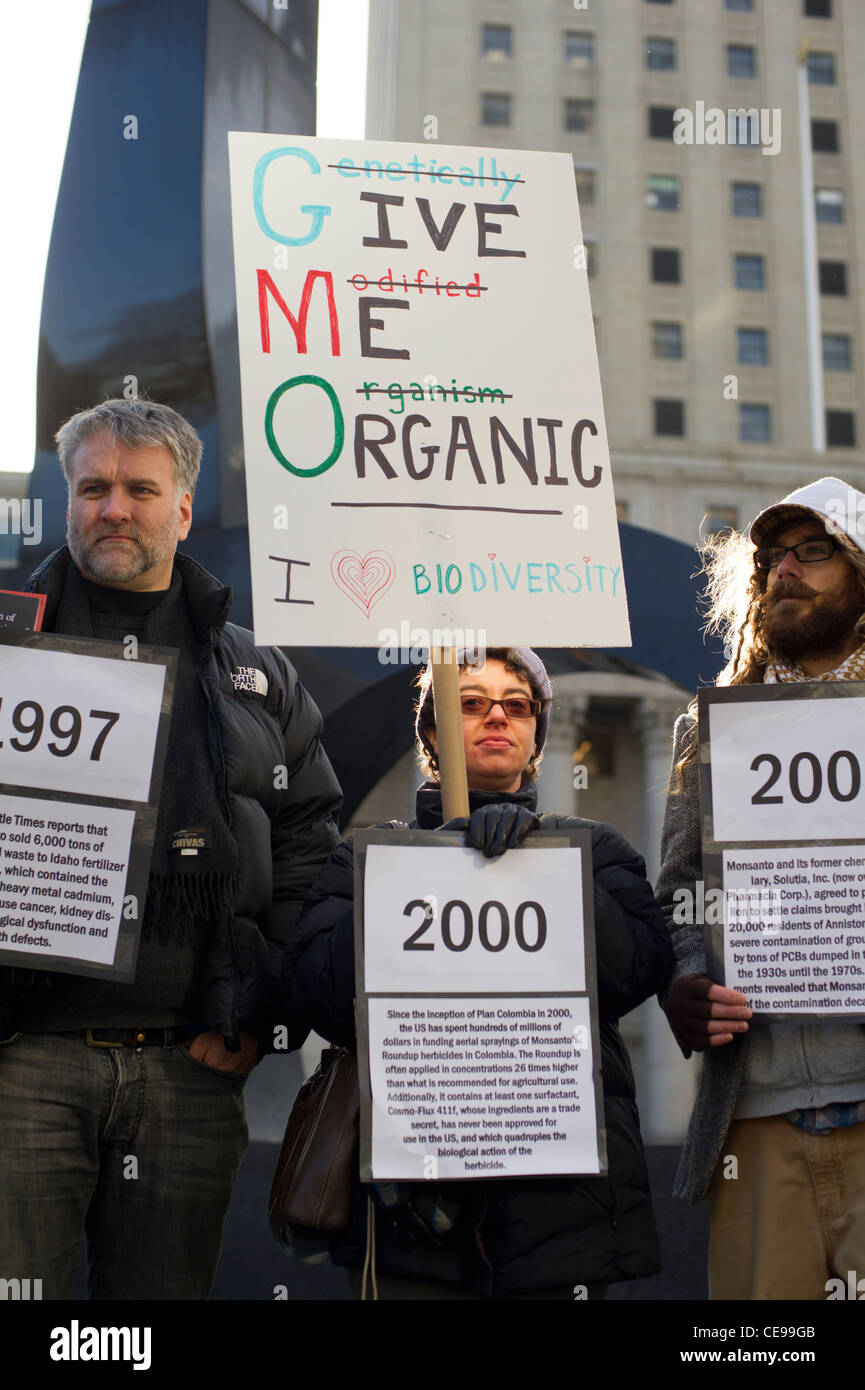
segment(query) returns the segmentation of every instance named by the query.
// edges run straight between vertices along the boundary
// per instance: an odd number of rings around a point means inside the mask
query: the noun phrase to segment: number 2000
[[[450,900],[443,906],[440,920],[442,940],[447,949],[458,952],[466,950],[472,942],[474,930],[473,914],[468,904],[461,900]],[[515,942],[523,950],[530,953],[539,951],[545,943],[547,932],[546,916],[541,905],[533,900],[519,904],[515,912],[513,928]],[[510,921],[506,907],[500,902],[493,900],[482,904],[478,914],[477,931],[478,939],[485,950],[496,953],[504,949],[510,938]],[[419,940],[433,925],[434,918],[430,904],[419,898],[409,902],[402,911],[408,917],[417,907],[424,912],[424,920],[403,943],[403,950],[434,951],[435,942]],[[530,911],[534,916],[534,939],[530,941],[526,937],[525,918]],[[457,913],[460,919],[459,926],[452,920]],[[491,930],[490,917],[492,913],[496,919]]]

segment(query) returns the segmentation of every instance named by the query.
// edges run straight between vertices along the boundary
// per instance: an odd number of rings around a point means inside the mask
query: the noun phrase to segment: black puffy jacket
[[[610,1282],[649,1275],[660,1269],[660,1254],[650,1197],[629,1058],[616,1021],[665,986],[674,967],[671,948],[641,858],[612,826],[565,816],[543,815],[540,830],[591,830],[602,1078],[607,1132],[609,1175],[583,1178],[524,1178],[399,1185],[404,1204],[376,1210],[376,1266],[383,1273],[468,1288],[487,1295],[506,1297],[546,1288]],[[288,999],[300,1022],[334,1042],[347,1045],[354,1040],[353,855],[350,840],[339,846],[316,880],[285,963]],[[331,1252],[336,1264],[361,1262],[365,1244],[365,1193],[359,1192],[353,1227]],[[442,824],[439,787],[427,783],[418,793],[416,826],[429,830]],[[534,809],[537,789],[530,783],[514,794],[470,792],[470,808],[510,800]],[[443,1237],[429,1232],[436,1207],[455,1215],[453,1228]]]
[[[255,1034],[266,1049],[275,1023],[282,1021],[280,980],[283,954],[297,923],[310,883],[340,839],[334,818],[341,804],[340,788],[320,742],[322,718],[284,654],[275,647],[257,647],[251,632],[227,621],[233,593],[190,557],[177,553],[175,558],[200,646],[197,669],[209,708],[211,764],[219,799],[240,854],[233,916],[216,928],[204,972],[200,1004],[202,1025],[221,1031],[228,1046],[238,1046],[240,1030]],[[47,596],[42,630],[51,632],[71,558],[65,546],[48,557],[29,579],[28,588]],[[12,1024],[26,1027],[26,979],[30,972],[7,969],[0,973],[0,1037],[6,1036]],[[268,680],[267,694],[235,688],[231,674],[241,667],[260,669]],[[286,767],[285,778],[274,775],[278,766]]]

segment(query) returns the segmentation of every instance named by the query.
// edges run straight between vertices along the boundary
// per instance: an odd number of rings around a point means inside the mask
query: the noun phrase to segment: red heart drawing
[[[495,552],[491,553],[488,552],[488,557],[493,561],[496,557],[496,553]]]
[[[385,551],[372,551],[363,556],[352,550],[343,550],[334,554],[331,560],[331,574],[336,585],[369,617],[373,607],[392,585],[395,575],[395,565],[391,556]]]
[[[582,557],[585,562],[589,562],[591,557],[585,556]]]

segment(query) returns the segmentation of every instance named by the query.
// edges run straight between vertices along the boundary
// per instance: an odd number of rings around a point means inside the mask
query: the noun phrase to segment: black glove
[[[525,808],[508,803],[497,803],[475,810],[469,819],[466,834],[466,842],[468,846],[482,851],[486,857],[495,857],[521,844],[528,833],[540,825],[539,816]]]

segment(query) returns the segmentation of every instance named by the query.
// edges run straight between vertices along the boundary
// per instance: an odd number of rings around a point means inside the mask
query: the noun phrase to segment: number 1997
[[[68,757],[75,751],[81,738],[82,728],[82,715],[74,706],[64,705],[53,710],[48,719],[49,730],[56,741],[47,742],[48,752],[57,757]],[[27,737],[11,737],[9,741],[11,747],[20,752],[33,751],[38,745],[43,733],[45,724],[45,712],[40,704],[32,700],[18,702],[12,712],[11,721],[16,733]],[[105,721],[102,728],[98,730],[90,751],[90,761],[99,761],[107,736],[120,717],[118,712],[90,710],[88,717]]]

